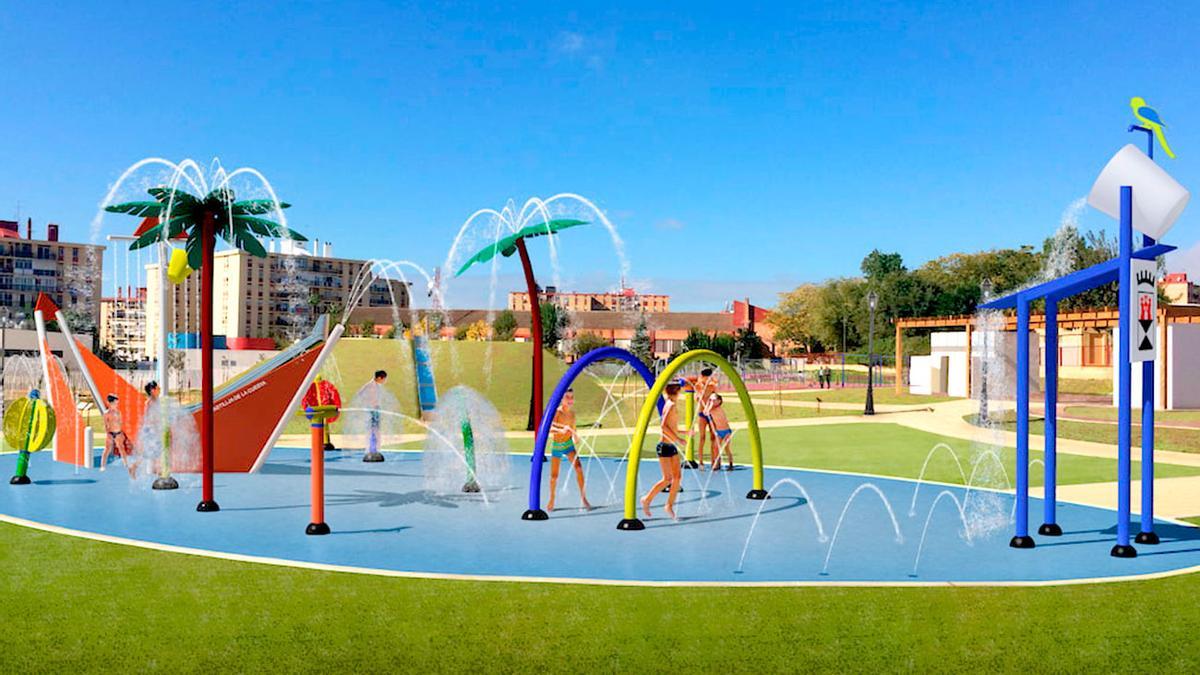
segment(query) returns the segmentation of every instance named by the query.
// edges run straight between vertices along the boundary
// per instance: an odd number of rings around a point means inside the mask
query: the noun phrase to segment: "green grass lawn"
[[[1109,421],[1115,421],[1118,415],[1116,407],[1106,406],[1067,406],[1064,411],[1066,415],[1090,419]],[[1187,422],[1191,423],[1200,422],[1200,410],[1155,410],[1155,422],[1169,423],[1174,422]],[[1140,420],[1140,412],[1135,411],[1135,421]]]
[[[1057,424],[1058,438],[1095,442],[1116,445],[1117,425],[1113,424],[1059,420]],[[1185,429],[1156,427],[1154,437],[1156,450],[1192,453],[1200,453],[1200,429]],[[1044,422],[1041,417],[1031,419],[1029,427],[1031,434],[1044,435]],[[1133,447],[1139,447],[1141,442],[1141,426],[1136,423],[1132,425],[1131,439]],[[1001,426],[1006,430],[1014,431],[1016,426],[1013,414],[1010,410]],[[975,415],[968,415],[963,418],[973,423]]]
[[[1130,659],[1129,646],[1135,643],[1154,671],[1194,671],[1200,576],[1104,585],[1039,588],[809,588],[787,589],[643,588],[400,579],[305,570],[210,559],[102,543],[0,524],[0,566],[9,571],[0,582],[0,617],[10,629],[9,647],[0,651],[0,672],[165,670],[174,672],[383,671],[461,672],[734,671],[738,672],[916,670],[1107,670]],[[971,444],[889,424],[845,424],[763,430],[766,462],[913,477],[934,443],[946,442],[969,460]],[[1061,455],[1060,472],[1064,483],[1112,479],[1111,460]],[[961,482],[949,456],[939,452],[929,464],[929,479]],[[745,432],[739,432],[735,448],[741,462],[747,453]],[[621,438],[604,439],[604,452],[619,452]],[[1199,470],[1160,465],[1163,476]],[[1004,452],[1011,474],[1013,453]]]
[[[531,344],[499,342],[434,341],[432,348],[439,394],[459,384],[468,386],[482,393],[496,406],[505,428],[513,430],[526,428],[530,387]],[[346,406],[357,390],[380,368],[389,372],[388,387],[406,414],[415,414],[415,388],[410,347],[403,340],[343,339],[337,345],[324,370],[324,375],[338,386]],[[635,374],[617,378],[585,375],[576,380],[574,387],[581,421],[594,421],[607,402],[606,389],[611,388],[626,422],[632,425],[644,400],[645,383]],[[755,408],[760,419],[791,419],[827,415],[846,415],[854,412],[780,407],[762,404]],[[569,366],[561,360],[547,352],[544,377],[544,390],[547,398]],[[733,396],[726,394],[730,419],[736,421],[745,420],[744,414]],[[287,433],[306,433],[307,427],[298,419],[288,424]],[[603,420],[606,426],[618,426],[618,416],[610,409]],[[415,432],[420,428],[410,423],[405,430]]]
[[[984,450],[969,441],[941,436],[893,424],[844,424],[762,429],[765,464],[831,470],[839,470],[905,478],[918,478],[925,459],[936,444],[945,443],[956,452],[967,476],[972,472],[972,464]],[[1059,483],[1064,484],[1090,483],[1116,480],[1116,463],[1111,459],[1061,453],[1058,459]],[[951,483],[964,483],[952,456],[940,450],[932,455],[924,476],[930,480]],[[624,456],[628,441],[622,436],[595,436],[595,452],[601,456]],[[1200,468],[1160,463],[1155,466],[1159,477],[1200,475]],[[750,460],[748,435],[744,430],[734,434],[734,453],[736,461],[747,464]],[[1010,478],[1015,470],[1015,449],[1006,448],[1000,451],[1007,474]],[[509,439],[510,451],[532,452],[531,439]],[[1036,465],[1030,474],[1031,485],[1042,485],[1042,468]],[[650,456],[653,437],[649,434],[643,450],[643,457]],[[1031,459],[1042,460],[1041,451],[1031,451]],[[1001,478],[998,484],[983,484],[990,487],[1005,487]],[[421,446],[414,443],[406,447],[415,449]],[[1134,462],[1134,473],[1138,471],[1139,463]]]
[[[202,558],[95,542],[0,524],[0,566],[25,572],[4,575],[0,588],[11,641],[0,654],[3,672],[107,671],[238,672],[323,671],[519,672],[712,671],[741,672],[951,670],[1107,671],[1134,658],[1155,672],[1194,672],[1200,577],[1193,575],[1145,582],[1041,588],[819,589],[634,588],[415,580],[321,572]]]
[[[1060,378],[1058,385],[1058,390],[1060,394],[1094,395],[1098,396],[1111,396],[1112,392],[1112,383],[1110,379],[1088,379]]]

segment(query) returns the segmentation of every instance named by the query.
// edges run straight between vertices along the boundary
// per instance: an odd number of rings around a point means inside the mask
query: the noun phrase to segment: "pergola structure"
[[[903,393],[903,342],[906,330],[957,328],[965,330],[966,336],[966,350],[969,361],[972,350],[972,342],[975,329],[975,317],[970,314],[936,317],[911,317],[894,319],[896,376],[895,389],[897,394]],[[1115,308],[1107,308],[1057,313],[1057,328],[1064,330],[1095,329],[1110,330],[1118,326],[1119,311]],[[1165,305],[1158,309],[1159,347],[1165,352],[1168,346],[1168,324],[1200,324],[1200,306],[1178,305]],[[1046,313],[1030,313],[1030,329],[1044,329],[1046,324]],[[1004,331],[1015,331],[1017,327],[1017,314],[1013,312],[1005,315]],[[1168,386],[1166,372],[1159,383],[1161,395],[1165,398]],[[967,390],[971,391],[971,367],[967,368]]]

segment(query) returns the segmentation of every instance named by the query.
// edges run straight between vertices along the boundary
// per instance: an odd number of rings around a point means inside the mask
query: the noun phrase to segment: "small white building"
[[[1200,409],[1200,324],[1169,323],[1159,333],[1158,357],[1155,361],[1155,409]],[[1134,408],[1141,408],[1142,394],[1142,364],[1134,363],[1131,370],[1132,392],[1132,404]],[[1117,383],[1120,369],[1112,368],[1113,406],[1117,406],[1119,393]],[[1117,363],[1120,335],[1119,330],[1114,328],[1112,362]],[[1161,344],[1165,336],[1166,345]]]

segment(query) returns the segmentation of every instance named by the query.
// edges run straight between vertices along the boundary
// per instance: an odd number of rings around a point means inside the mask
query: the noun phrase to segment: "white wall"
[[[911,356],[909,367],[909,393],[920,395],[931,395],[933,390],[935,362],[939,360],[931,356]]]
[[[1174,324],[1168,326],[1168,353],[1165,366],[1168,374],[1167,408],[1174,409],[1200,408],[1200,325],[1192,324]]]
[[[967,384],[968,375],[967,336],[965,331],[935,332],[931,334],[931,355],[935,357],[947,357],[947,361],[942,366],[949,369],[943,377],[946,384],[946,389],[943,393],[957,397],[965,397],[969,396]]]
[[[1002,361],[1002,373],[989,372],[989,398],[1000,400],[1005,399],[1010,400],[1015,396],[1016,384],[1015,380],[1016,364],[1017,337],[1015,332],[995,332],[992,339],[992,350]],[[970,397],[979,399],[982,379],[981,370],[985,350],[984,333],[977,331],[972,335],[972,355],[970,365],[972,372]],[[1029,331],[1029,349],[1030,353],[1029,366],[1030,391],[1040,391],[1042,371],[1042,344],[1037,332]]]

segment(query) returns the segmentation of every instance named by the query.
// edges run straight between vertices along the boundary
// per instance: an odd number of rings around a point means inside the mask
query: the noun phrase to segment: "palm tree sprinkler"
[[[456,273],[456,277],[461,275],[474,264],[491,261],[497,253],[509,258],[514,252],[519,254],[527,286],[531,315],[531,331],[533,342],[533,360],[531,398],[527,430],[537,429],[541,419],[543,403],[543,338],[538,288],[525,243],[526,238],[556,234],[565,229],[586,224],[587,221],[568,219],[553,219],[539,224],[527,226],[483,248],[468,259]]]
[[[154,201],[127,202],[106,207],[106,211],[159,220],[158,224],[142,233],[130,246],[130,251],[185,235],[188,266],[201,272],[201,441],[202,499],[196,511],[209,512],[220,510],[213,496],[214,450],[213,407],[213,275],[215,243],[218,235],[232,246],[264,259],[268,254],[257,237],[272,237],[306,241],[305,237],[278,222],[260,216],[288,208],[289,204],[267,199],[237,201],[233,190],[222,185],[201,198],[175,188],[157,187],[148,190]]]

